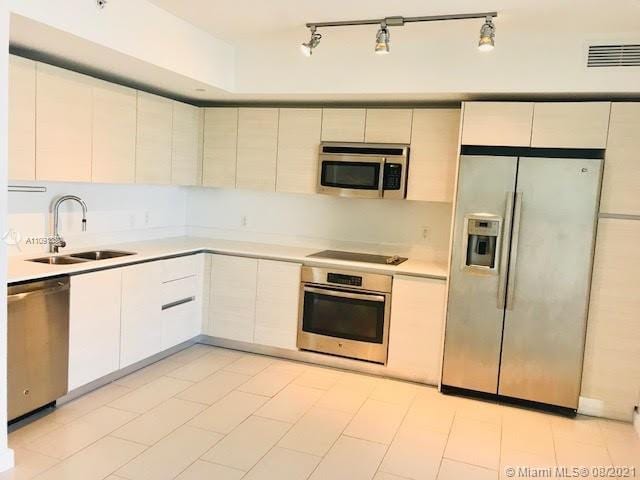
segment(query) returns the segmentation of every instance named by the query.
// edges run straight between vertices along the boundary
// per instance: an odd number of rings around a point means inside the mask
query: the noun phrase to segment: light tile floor
[[[456,480],[526,478],[545,476],[541,469],[563,466],[570,467],[607,466],[636,468],[636,478],[640,478],[640,441],[630,424],[581,416],[571,419],[485,402],[441,395],[435,388],[201,345],[196,345],[90,393],[10,433],[9,444],[16,451],[17,467],[0,475],[0,479],[155,480],[261,480],[266,479],[289,480]],[[511,477],[509,467],[521,468]]]

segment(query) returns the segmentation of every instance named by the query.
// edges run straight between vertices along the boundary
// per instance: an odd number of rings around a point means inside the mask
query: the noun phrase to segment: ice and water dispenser
[[[463,266],[465,269],[481,271],[496,271],[498,267],[501,232],[502,218],[494,215],[482,214],[475,214],[464,216],[464,233],[465,237],[464,242],[466,253],[464,256],[465,262]]]

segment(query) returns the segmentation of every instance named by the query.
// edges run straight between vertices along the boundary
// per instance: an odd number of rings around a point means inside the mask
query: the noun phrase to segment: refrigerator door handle
[[[522,199],[523,195],[521,192],[515,194],[515,205],[513,217],[513,230],[511,246],[511,252],[509,266],[509,280],[507,288],[507,293],[506,306],[507,310],[512,310],[515,298],[515,284],[517,265],[518,249],[520,226],[522,207]]]
[[[506,197],[506,203],[503,226],[499,264],[499,273],[497,297],[497,309],[504,309],[505,305],[507,281],[507,273],[508,267],[507,263],[509,258],[509,238],[511,233],[511,229],[513,212],[514,192],[507,192]]]

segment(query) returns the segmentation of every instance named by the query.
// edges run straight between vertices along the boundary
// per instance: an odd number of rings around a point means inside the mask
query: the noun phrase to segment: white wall
[[[7,144],[8,134],[7,130],[8,116],[8,56],[9,18],[5,0],[0,0],[0,233],[6,230],[7,205],[6,196],[8,155]],[[7,353],[6,347],[7,343],[7,311],[6,288],[7,256],[5,243],[0,241],[0,294],[0,471],[13,467],[13,452],[8,448],[6,423],[7,419],[7,373],[6,369]]]
[[[193,188],[188,191],[187,225],[191,234],[254,241],[328,248],[360,248],[373,252],[403,254],[413,257],[446,261],[449,236],[451,204],[385,200],[348,199],[321,195],[302,195],[234,190]],[[423,228],[427,228],[427,239],[423,238]],[[246,226],[242,226],[242,217],[246,217]]]
[[[81,232],[81,208],[76,202],[65,202],[61,208],[60,231],[70,248],[101,245],[180,235],[184,234],[186,199],[186,189],[180,187],[160,186],[85,184],[79,183],[33,183],[47,187],[47,193],[9,193],[9,209],[8,224],[12,232],[17,232],[21,242],[16,246],[12,245],[9,249],[9,255],[31,254],[46,251],[46,246],[26,242],[31,237],[41,237],[49,235],[51,226],[50,208],[52,200],[61,195],[72,194],[80,196],[88,204],[87,232]]]
[[[103,46],[149,64],[215,87],[229,89],[234,86],[234,48],[222,41],[144,0],[110,0],[103,10],[98,9],[94,0],[67,0],[61,1],[39,0],[10,0],[10,10],[14,13],[68,33],[92,43]]]

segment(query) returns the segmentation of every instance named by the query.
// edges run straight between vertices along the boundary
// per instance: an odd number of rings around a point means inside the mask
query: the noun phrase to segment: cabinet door
[[[9,151],[9,163],[8,178],[12,180],[35,180],[35,133],[36,91],[36,63],[30,60],[11,55],[9,65],[9,139],[8,143]]]
[[[406,144],[410,143],[411,139],[412,109],[367,109],[366,118],[365,141],[375,143],[397,143]]]
[[[640,268],[640,220],[606,219],[599,220],[594,261],[585,350],[581,395],[602,402],[601,416],[627,421],[632,421],[634,407],[637,403],[638,385],[640,378],[640,296],[638,292],[638,272]]]
[[[137,102],[137,111],[136,170],[136,183],[159,184],[169,184],[171,180],[172,134],[172,123],[173,109],[171,100],[144,92],[138,91]]]
[[[530,146],[533,117],[534,104],[530,102],[465,102],[464,107],[464,114],[462,130],[462,145],[524,146]]]
[[[606,148],[610,108],[610,102],[550,102],[548,103],[536,103],[534,109],[532,137],[531,142],[531,147],[566,148]]]
[[[202,181],[202,158],[203,136],[203,113],[200,108],[179,102],[173,101],[173,109],[171,183],[178,185],[200,185]]]
[[[277,148],[278,126],[278,109],[272,108],[239,108],[238,133],[237,172],[236,188],[243,188],[270,191],[275,191]]]
[[[345,142],[364,142],[364,137],[366,113],[366,109],[323,109],[322,128],[322,133],[321,137],[322,141]]]
[[[162,350],[161,287],[160,279],[162,272],[161,262],[151,262],[122,268],[121,350],[120,367],[122,368],[156,354]]]
[[[95,80],[93,87],[93,122],[92,145],[92,181],[102,183],[133,183],[135,179],[136,129],[137,108],[136,91],[131,89],[103,81]]]
[[[229,188],[235,188],[236,184],[237,139],[238,129],[238,108],[205,108],[204,133],[203,176],[203,185],[207,186]]]
[[[50,181],[91,182],[92,131],[92,82],[90,78],[70,71],[43,64],[37,63],[36,130],[36,180]]]
[[[604,172],[600,211],[604,213],[609,213],[633,215],[640,215],[640,103],[612,103]]]
[[[280,192],[305,193],[316,193],[318,163],[318,155],[320,140],[322,111],[318,109],[280,109],[278,140],[277,175],[276,190]]]
[[[289,349],[296,349],[301,272],[301,265],[293,263],[267,260],[259,260],[258,271],[254,342],[259,344]]]
[[[247,342],[253,342],[256,296],[257,270],[258,260],[247,258],[219,255],[213,255],[211,267],[211,288],[209,300],[210,317],[209,318],[211,335],[217,337]]]
[[[457,160],[460,125],[460,109],[416,109],[413,113],[412,131],[408,183],[407,199],[437,202],[453,202],[453,195]]]
[[[120,268],[103,271],[73,276],[71,278],[70,303],[69,356],[69,374],[68,378],[69,390],[72,390],[120,369],[120,319],[122,274]]]
[[[444,323],[445,281],[434,279],[404,276],[394,276],[393,285],[388,357],[387,368],[392,372],[407,378],[435,385],[439,383],[442,352],[442,335]]]

